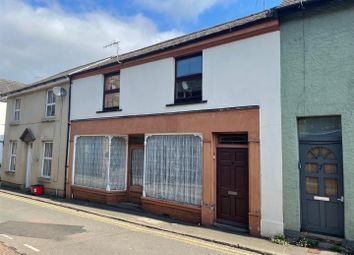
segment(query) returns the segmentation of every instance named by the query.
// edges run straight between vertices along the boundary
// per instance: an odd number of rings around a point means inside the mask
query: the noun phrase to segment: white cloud
[[[182,21],[195,21],[198,17],[201,14],[208,9],[212,7],[217,4],[224,4],[230,1],[237,1],[235,0],[167,0],[163,1],[159,0],[135,0],[135,4],[136,3],[146,8],[157,12],[162,13],[171,18],[175,21],[181,22]]]
[[[103,45],[110,43],[116,38],[121,41],[120,48],[121,52],[125,52],[142,47],[180,35],[181,33],[175,30],[163,32],[159,32],[157,27],[151,20],[140,14],[130,17],[116,17],[100,11],[86,13],[75,16],[66,13],[56,4],[43,8],[35,8],[19,0],[0,0],[0,78],[10,79],[25,82],[32,82],[64,70],[109,56],[114,55],[115,49],[103,49]]]

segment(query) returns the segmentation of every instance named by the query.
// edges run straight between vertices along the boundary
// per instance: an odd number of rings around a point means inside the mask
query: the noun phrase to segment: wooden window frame
[[[56,97],[53,91],[53,89],[50,89],[46,91],[46,100],[45,113],[45,117],[48,118],[52,118],[56,116],[56,100],[55,96]],[[53,94],[55,99],[54,102],[50,103],[48,103],[48,98],[50,90]],[[54,115],[48,115],[48,106],[49,106],[53,107],[54,105]]]
[[[53,141],[46,141],[44,142],[43,143],[43,150],[41,173],[41,177],[50,179],[51,177],[52,170],[53,154],[54,145]],[[50,160],[51,162],[50,175],[44,175],[43,172],[44,168],[44,164],[45,160]],[[52,144],[52,146],[51,157],[47,157],[45,156],[45,152],[46,144]]]
[[[119,88],[117,89],[106,90],[106,79],[111,77],[117,75],[119,76],[119,80],[120,80],[120,72],[116,72],[107,74],[104,75],[103,90],[103,99],[102,112],[119,111],[120,111],[120,85],[119,83]],[[119,94],[119,105],[116,107],[105,107],[105,101],[106,95],[113,94],[114,94],[117,93]]]
[[[180,76],[182,77],[177,77],[177,65],[178,61],[179,61],[199,56],[201,56],[202,60],[202,64],[203,62],[203,55],[201,51],[197,53],[181,57],[175,58],[175,77],[174,96],[174,104],[187,104],[200,103],[204,102],[203,99],[203,80],[202,82],[203,74],[203,67],[201,73],[194,74],[190,75]],[[197,78],[200,78],[201,82],[201,94],[200,98],[177,99],[177,83],[182,81],[189,80],[193,80]]]
[[[13,121],[19,121],[20,119],[20,113],[21,105],[22,101],[21,98],[15,98],[14,103],[13,117]],[[16,108],[16,104],[17,106],[16,102],[19,101],[19,108]],[[18,118],[16,118],[16,113],[18,113]]]

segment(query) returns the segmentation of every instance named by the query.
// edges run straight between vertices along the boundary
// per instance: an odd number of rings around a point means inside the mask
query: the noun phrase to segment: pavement
[[[158,246],[165,244],[167,249],[163,254],[173,254],[172,250],[178,250],[178,254],[186,253],[191,254],[252,254],[281,255],[290,254],[294,255],[311,254],[337,254],[333,252],[322,250],[304,248],[291,245],[280,245],[272,243],[268,239],[252,237],[244,233],[234,232],[219,226],[207,227],[188,224],[162,217],[159,217],[142,211],[141,208],[130,205],[124,204],[120,206],[111,206],[75,200],[69,200],[46,197],[37,197],[22,193],[0,189],[0,198],[8,199],[9,204],[20,201],[23,203],[30,203],[36,206],[53,209],[72,214],[74,212],[87,219],[109,223],[124,228],[133,229],[134,234],[126,234],[134,240],[139,239],[139,244],[142,240],[153,239],[149,241],[158,243]],[[33,237],[38,230],[42,235],[49,234],[44,229],[51,228],[50,234],[59,237],[80,235],[88,226],[68,225],[65,227],[57,227],[61,224],[41,225],[36,224],[33,227],[30,222],[7,221],[6,224],[1,223],[1,210],[0,212],[0,238],[4,228],[7,234],[20,235],[13,229],[16,229],[21,232],[31,230],[27,235]],[[160,238],[182,242],[182,246],[173,242],[166,245],[166,240],[162,241]],[[134,247],[132,243],[126,247],[128,252],[120,254],[133,254],[127,247]],[[159,254],[158,250],[150,250],[155,252],[149,254]],[[137,228],[142,234],[136,234]],[[135,251],[137,255],[140,251]],[[86,224],[92,224],[92,221]],[[182,252],[184,248],[186,252]],[[113,244],[115,239],[112,239]]]

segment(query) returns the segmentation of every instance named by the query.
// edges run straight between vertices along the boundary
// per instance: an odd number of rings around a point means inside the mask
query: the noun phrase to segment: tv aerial
[[[116,54],[117,62],[120,63],[121,63],[119,59],[119,46],[120,40],[119,42],[117,38],[116,40],[115,40],[111,43],[104,46],[102,47],[105,48],[116,47]]]

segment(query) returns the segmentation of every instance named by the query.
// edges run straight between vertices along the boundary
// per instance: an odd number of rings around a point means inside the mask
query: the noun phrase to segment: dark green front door
[[[343,181],[342,152],[341,142],[324,143],[318,142],[300,142],[300,165],[301,199],[301,211],[302,231],[319,233],[321,234],[337,236],[343,236],[344,232],[344,204]]]

